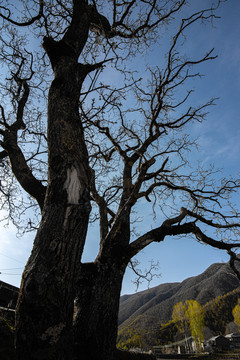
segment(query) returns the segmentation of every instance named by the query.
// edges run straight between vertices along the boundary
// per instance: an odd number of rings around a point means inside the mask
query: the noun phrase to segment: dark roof
[[[221,342],[225,343],[229,342],[229,339],[222,335],[218,335],[216,336],[215,336],[209,339],[208,342],[213,343],[217,343]]]
[[[240,338],[240,333],[231,333],[224,336],[227,338]]]
[[[0,281],[0,306],[3,307],[8,307],[12,309],[13,309],[16,307],[17,297],[18,299],[19,288],[9,284],[2,281]]]

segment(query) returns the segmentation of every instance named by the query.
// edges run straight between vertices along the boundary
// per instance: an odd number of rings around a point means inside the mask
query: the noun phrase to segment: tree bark
[[[81,279],[78,285],[78,296],[76,300],[77,311],[74,324],[75,352],[76,359],[93,360],[115,360],[116,354],[116,345],[118,322],[118,317],[119,303],[122,281],[126,266],[117,261],[111,262],[103,262],[97,261],[94,263],[84,264],[81,274]]]
[[[86,73],[76,60],[69,57],[62,57],[55,67],[55,76],[49,92],[48,115],[49,168],[48,175],[48,186],[42,216],[42,220],[36,236],[32,253],[24,271],[17,308],[16,323],[16,344],[19,360],[46,359],[63,360],[72,359],[72,325],[75,283],[79,272],[79,267],[87,230],[90,208],[90,189],[91,175],[88,164],[88,159],[78,107],[79,96],[82,83]]]
[[[74,322],[75,359],[94,360],[116,360],[116,346],[118,326],[118,317],[119,305],[122,282],[126,267],[129,261],[128,252],[128,246],[130,239],[130,208],[122,205],[115,217],[115,221],[106,237],[101,241],[99,253],[94,263],[82,264],[79,279],[77,283],[77,295],[75,305],[77,310]]]

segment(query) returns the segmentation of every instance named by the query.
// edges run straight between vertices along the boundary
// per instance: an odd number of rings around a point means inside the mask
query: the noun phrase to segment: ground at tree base
[[[127,351],[125,351],[117,350],[117,355],[115,360],[156,360],[156,358],[154,355],[150,354],[138,353]]]
[[[0,319],[0,360],[16,360],[16,356],[14,346],[14,329],[13,325],[14,321],[12,317],[9,318],[5,316],[7,315],[6,311],[4,314],[1,314]],[[114,360],[153,360],[157,359],[152,355],[146,354],[137,354],[133,352],[132,352],[117,350],[116,355],[116,359]],[[92,360],[96,360],[98,359],[94,359]]]
[[[14,338],[13,319],[0,316],[0,360],[16,360],[14,345]],[[240,349],[236,350],[233,350],[226,352],[217,353],[210,355],[203,354],[199,355],[170,355],[162,354],[162,356],[157,358],[163,360],[176,360],[180,359],[203,360],[240,360]],[[156,358],[154,355],[148,354],[141,354],[127,351],[117,350],[115,360],[155,360]],[[96,358],[92,360],[97,360]]]

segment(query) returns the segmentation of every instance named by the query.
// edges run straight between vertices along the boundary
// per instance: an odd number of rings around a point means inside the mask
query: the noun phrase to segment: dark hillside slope
[[[206,271],[197,276],[189,278],[180,283],[164,284],[158,286],[132,295],[127,295],[121,300],[119,315],[119,329],[126,332],[130,328],[136,330],[145,332],[152,328],[158,327],[163,323],[168,322],[171,318],[173,307],[176,303],[190,299],[195,299],[202,305],[219,296],[221,296],[237,288],[240,284],[236,276],[228,264],[220,263],[211,265]]]
[[[180,283],[174,283],[170,284],[163,284],[147,290],[128,296],[124,301],[120,301],[119,324],[123,323],[125,320],[129,319],[132,315],[135,317],[143,313],[152,307],[158,303],[156,302],[161,302],[171,297],[178,290]]]

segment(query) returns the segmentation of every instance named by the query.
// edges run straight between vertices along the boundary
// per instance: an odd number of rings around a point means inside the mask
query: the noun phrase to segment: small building
[[[229,340],[230,344],[230,346],[236,348],[240,348],[240,333],[230,333],[232,334],[227,334],[225,337]]]
[[[213,337],[208,340],[207,343],[208,345],[212,347],[213,351],[224,351],[229,350],[230,346],[230,342],[229,339],[222,335],[218,335],[218,336]]]
[[[158,346],[153,347],[153,351],[156,356],[162,354],[184,354],[195,353],[197,352],[197,348],[196,343],[193,337],[191,336],[189,337],[184,339],[180,341],[169,344],[168,345]]]
[[[0,307],[11,309],[15,309],[18,297],[19,289],[16,287],[6,283],[2,281],[0,281]]]

